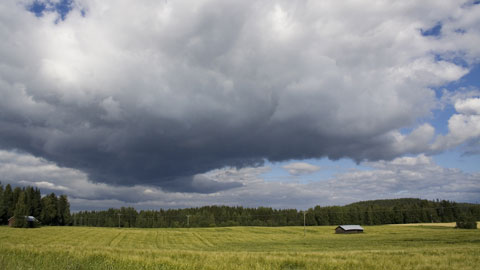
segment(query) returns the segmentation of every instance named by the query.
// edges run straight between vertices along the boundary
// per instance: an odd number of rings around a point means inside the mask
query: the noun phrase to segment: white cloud
[[[402,167],[413,168],[417,168],[423,166],[428,166],[433,164],[432,158],[423,154],[420,155],[411,157],[405,157],[397,158],[391,161],[366,162],[365,165],[375,168],[380,169],[391,168],[393,167],[398,168]]]
[[[56,185],[52,183],[45,181],[39,181],[35,182],[22,180],[18,182],[18,183],[25,186],[35,186],[40,188],[44,188],[50,190],[66,191],[70,189],[68,188],[60,185]]]
[[[426,151],[431,143],[435,135],[435,129],[429,124],[423,124],[415,129],[410,133],[406,135],[401,134],[400,132],[394,132],[396,140],[395,145],[394,143],[394,148],[397,153],[420,153]]]
[[[288,171],[291,175],[301,175],[310,174],[319,171],[321,168],[315,165],[303,162],[294,162],[296,163],[291,163],[283,166],[284,169]]]
[[[480,98],[467,98],[465,99],[459,99],[455,101],[454,106],[458,113],[451,116],[448,122],[448,134],[438,136],[431,147],[435,151],[443,150],[457,146],[467,142],[471,140],[480,138]]]
[[[477,114],[475,115],[480,115],[480,98],[469,98],[471,99],[459,100],[455,103],[455,108],[457,112],[468,115]]]

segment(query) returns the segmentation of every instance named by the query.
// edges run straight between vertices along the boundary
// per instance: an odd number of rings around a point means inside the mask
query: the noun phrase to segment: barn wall
[[[363,233],[363,231],[357,230],[352,230],[346,231],[340,228],[336,228],[335,231],[336,234],[348,234]]]

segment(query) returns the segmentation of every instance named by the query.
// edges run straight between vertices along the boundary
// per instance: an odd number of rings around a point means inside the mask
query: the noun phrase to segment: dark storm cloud
[[[54,23],[57,15],[46,13],[38,18],[9,0],[0,3],[0,36],[6,41],[0,47],[0,54],[3,64],[0,69],[0,148],[19,149],[63,166],[84,171],[92,181],[121,185],[154,185],[166,190],[205,193],[241,187],[241,182],[220,183],[197,175],[217,168],[259,166],[267,159],[271,161],[326,157],[337,159],[345,157],[360,160],[390,159],[402,154],[423,152],[435,133],[430,125],[420,126],[409,135],[401,135],[397,129],[414,124],[417,118],[427,116],[436,105],[434,91],[428,88],[461,78],[468,70],[449,61],[436,61],[431,50],[448,51],[449,42],[475,56],[478,52],[468,41],[479,36],[470,30],[458,37],[448,28],[460,24],[464,30],[476,24],[455,18],[443,24],[441,38],[433,39],[423,36],[419,29],[429,29],[447,17],[453,8],[462,13],[476,12],[477,8],[465,9],[455,2],[439,6],[434,3],[404,5],[395,11],[389,7],[375,11],[360,11],[354,6],[340,7],[334,2],[304,4],[287,1],[248,2],[200,1],[149,2],[133,7],[129,1],[85,1],[75,1],[75,6],[62,22]],[[428,16],[413,10],[432,9]]]

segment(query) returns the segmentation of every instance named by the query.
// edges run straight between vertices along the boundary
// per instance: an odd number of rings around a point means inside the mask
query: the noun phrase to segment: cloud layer
[[[0,3],[0,35],[4,41],[0,46],[0,149],[18,149],[86,174],[90,180],[100,183],[129,186],[143,185],[160,187],[165,191],[174,191],[208,193],[240,188],[246,184],[241,181],[220,182],[200,176],[215,169],[260,166],[266,158],[271,161],[327,157],[334,159],[345,157],[360,160],[391,159],[407,153],[419,153],[430,150],[435,131],[427,124],[418,126],[411,134],[400,134],[398,129],[415,126],[417,119],[429,116],[438,103],[433,88],[457,80],[468,72],[468,67],[480,60],[480,7],[468,1],[403,1],[396,3],[372,1],[341,3],[337,1],[306,2],[278,1],[149,1],[133,5],[130,1],[104,0],[77,0],[63,21],[54,11],[46,11],[39,17],[25,9],[32,1],[5,0]],[[469,140],[473,136],[457,136],[459,122],[477,124],[476,100],[454,105],[464,117],[451,119],[451,135],[438,139],[434,149],[443,149]],[[424,34],[440,24],[439,33],[434,36]]]
[[[67,194],[74,210],[97,209],[105,209],[109,207],[131,206],[142,209],[197,207],[204,205],[223,205],[256,207],[261,206],[269,206],[277,208],[294,208],[303,209],[319,205],[345,204],[363,200],[411,197],[431,199],[447,199],[462,202],[477,202],[480,197],[480,173],[465,173],[457,169],[439,167],[430,157],[423,155],[399,158],[389,161],[370,162],[363,164],[368,169],[353,169],[337,174],[330,179],[305,183],[290,181],[264,181],[263,174],[270,171],[269,167],[244,168],[240,169],[228,168],[213,170],[200,176],[204,178],[225,185],[239,182],[243,185],[231,189],[221,190],[208,194],[180,192],[167,192],[155,186],[137,185],[129,187],[123,186],[114,186],[89,182],[86,174],[70,169],[60,168],[49,162],[29,155],[16,152],[0,151],[0,174],[2,183],[38,186],[44,193],[53,192],[60,194]]]

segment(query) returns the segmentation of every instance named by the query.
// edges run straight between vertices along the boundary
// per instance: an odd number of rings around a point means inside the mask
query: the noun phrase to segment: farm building
[[[39,221],[34,217],[32,216],[24,216],[25,219],[27,223],[34,225],[32,224]],[[11,227],[13,227],[15,223],[15,219],[17,218],[14,217],[12,217],[8,219],[8,225]],[[32,227],[34,226],[29,226]]]
[[[339,234],[342,233],[346,234],[357,233],[363,233],[364,231],[364,229],[359,225],[340,225],[335,229],[335,233]]]

